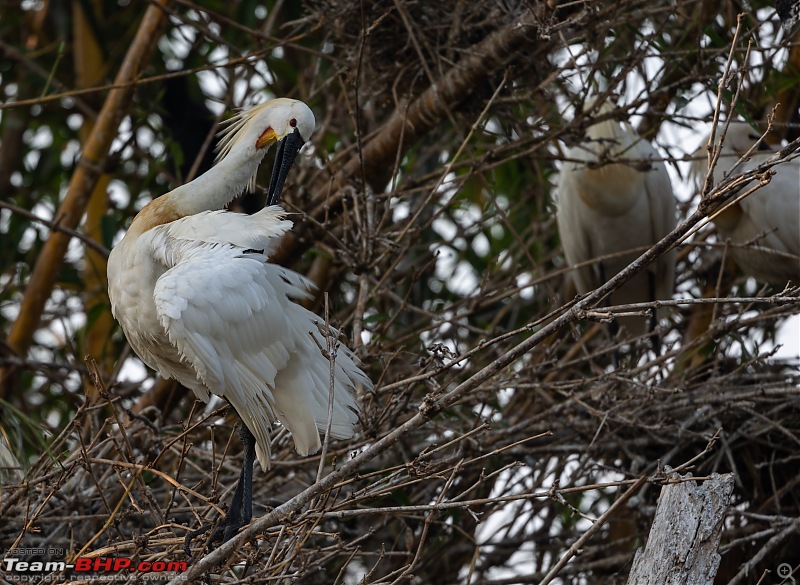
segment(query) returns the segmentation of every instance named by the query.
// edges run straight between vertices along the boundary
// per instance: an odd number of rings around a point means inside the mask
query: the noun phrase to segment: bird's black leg
[[[239,480],[229,511],[217,532],[224,530],[221,541],[226,542],[236,534],[241,527],[249,523],[252,518],[252,486],[253,470],[255,459],[255,437],[246,426],[242,425],[240,429],[240,437],[244,445],[244,458]],[[217,539],[217,533],[212,541]]]
[[[244,458],[238,482],[228,512],[223,520],[215,531],[208,544],[210,549],[217,540],[227,541],[235,535],[241,527],[249,523],[252,518],[252,486],[253,470],[255,459],[255,437],[246,426],[242,425],[240,429],[240,437],[244,445]],[[191,532],[185,537],[184,548],[187,556],[191,556],[190,545],[191,541],[208,531],[211,527],[210,525]]]
[[[243,427],[242,439],[245,447],[245,454],[243,464],[243,477],[244,481],[243,500],[243,508],[242,522],[244,526],[252,520],[252,512],[253,494],[252,485],[254,466],[256,457],[255,452],[256,441],[254,436],[247,427]]]

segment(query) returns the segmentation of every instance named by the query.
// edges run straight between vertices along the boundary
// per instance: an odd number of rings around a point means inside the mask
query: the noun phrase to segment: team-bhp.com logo
[[[51,577],[59,576],[68,571],[78,576],[96,575],[101,581],[104,577],[121,576],[136,574],[140,576],[148,573],[154,578],[158,575],[163,577],[172,576],[185,572],[188,566],[186,561],[137,561],[124,557],[78,557],[69,563],[63,560],[34,560],[24,559],[25,553],[31,554],[28,549],[9,551],[2,560],[3,572],[10,581],[49,581]]]

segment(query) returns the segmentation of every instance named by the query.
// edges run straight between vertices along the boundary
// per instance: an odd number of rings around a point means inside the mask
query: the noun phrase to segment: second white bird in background
[[[607,119],[588,126],[584,142],[569,149],[566,162],[561,170],[557,193],[558,214],[557,223],[564,252],[569,265],[574,266],[607,256],[614,255],[575,269],[572,273],[577,290],[583,294],[595,289],[626,267],[636,258],[671,231],[676,226],[676,204],[666,167],[651,144],[640,137],[628,123]],[[614,292],[606,302],[610,305],[631,304],[671,298],[674,286],[675,252],[671,250],[660,257]],[[640,335],[653,330],[656,321],[638,317],[630,317],[619,320],[630,334]],[[611,103],[603,102],[595,115],[602,116],[615,111]],[[587,100],[586,111],[591,109],[591,102]]]
[[[721,237],[729,243],[729,254],[744,273],[760,281],[783,285],[788,281],[800,282],[800,158],[776,165],[773,169],[775,173],[767,184],[754,191],[739,201],[734,202],[713,218]],[[718,184],[731,173],[731,169],[759,138],[760,134],[745,123],[731,123],[726,133],[720,157],[714,171],[714,185]],[[698,188],[702,188],[708,169],[705,145],[700,147],[693,163],[692,174],[697,182]],[[756,168],[771,157],[773,153],[759,150],[753,152],[747,161],[732,171],[737,174]],[[750,189],[757,185],[757,180],[753,180],[743,189]]]

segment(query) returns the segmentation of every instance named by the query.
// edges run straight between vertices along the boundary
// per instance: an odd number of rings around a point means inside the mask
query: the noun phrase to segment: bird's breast
[[[194,390],[197,385],[196,374],[181,357],[178,351],[170,341],[163,326],[159,322],[153,293],[156,282],[165,271],[166,267],[153,260],[138,243],[138,239],[131,240],[126,236],[112,251],[109,257],[108,266],[109,295],[114,316],[120,324],[131,347],[144,363],[158,372],[164,377],[177,379]]]
[[[610,164],[596,168],[585,167],[581,172],[577,172],[575,184],[576,193],[583,203],[594,211],[603,215],[618,216],[629,212],[643,195],[644,187],[644,175],[626,164]]]

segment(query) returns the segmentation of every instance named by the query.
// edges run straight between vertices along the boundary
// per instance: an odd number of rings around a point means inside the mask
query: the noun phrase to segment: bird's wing
[[[283,218],[286,213],[280,206],[269,206],[252,215],[237,213],[221,210],[203,212],[188,216],[164,225],[160,228],[165,236],[179,240],[183,239],[218,244],[228,244],[245,249],[262,251],[268,257],[282,235],[292,227],[292,222]]]
[[[8,446],[4,430],[0,426],[0,485],[7,483],[16,483],[22,480],[23,475],[21,465]]]
[[[157,315],[171,342],[191,365],[204,385],[214,393],[227,399],[257,439],[262,467],[268,465],[269,451],[269,429],[276,418],[274,391],[275,378],[279,369],[288,363],[293,340],[285,310],[288,299],[279,293],[260,267],[265,257],[255,254],[242,254],[243,250],[219,244],[183,244],[177,252],[175,264],[157,280],[154,291]]]
[[[653,161],[653,168],[645,172],[645,185],[649,205],[652,239],[651,244],[655,244],[673,230],[677,224],[676,211],[676,200],[674,196],[669,175],[663,162],[659,161]],[[650,266],[656,275],[656,288],[655,292],[658,299],[671,299],[674,288],[674,280],[676,252],[674,248],[661,256]],[[657,156],[656,151],[648,144],[654,156]]]
[[[800,195],[798,184],[800,177],[800,164],[793,161],[776,167],[776,173],[768,184],[744,198],[741,202],[742,208],[759,230],[765,232],[764,237],[758,240],[757,245],[800,256]]]
[[[265,469],[269,464],[269,433],[271,422],[277,419],[292,433],[298,452],[305,454],[317,449],[320,443],[318,427],[324,428],[327,417],[329,389],[329,361],[323,357],[314,340],[324,340],[316,322],[319,318],[293,301],[309,296],[310,282],[294,272],[267,263],[264,255],[230,245],[175,239],[167,235],[161,241],[165,258],[172,261],[169,268],[156,282],[154,296],[158,318],[170,340],[211,391],[227,399],[256,437],[258,459]],[[340,351],[336,359],[332,435],[337,438],[351,437],[357,417],[357,403],[352,393],[355,381],[368,386],[368,380],[355,364],[349,351]]]
[[[575,180],[575,174],[584,171],[572,163],[568,163],[561,171],[557,192],[557,201],[558,209],[557,222],[559,234],[567,263],[571,266],[589,261],[595,257],[592,249],[590,235],[592,227],[586,217],[587,209],[577,192],[580,187]],[[597,287],[600,283],[595,270],[590,264],[572,271],[572,277],[579,293],[583,294]]]

